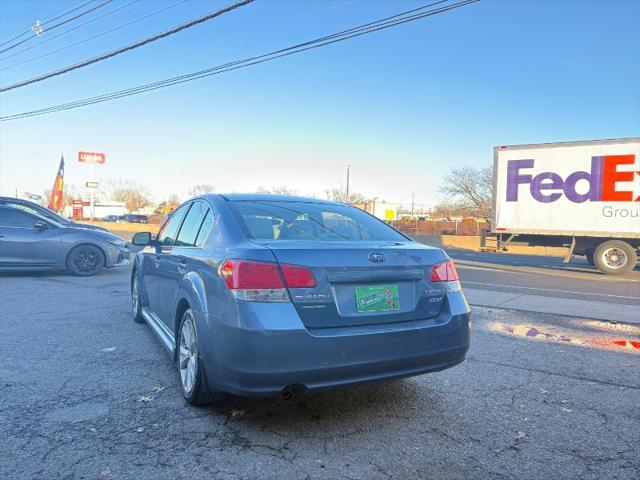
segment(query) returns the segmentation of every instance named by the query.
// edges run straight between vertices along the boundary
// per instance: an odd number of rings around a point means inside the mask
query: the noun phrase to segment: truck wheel
[[[610,275],[621,275],[629,272],[634,269],[637,262],[636,252],[632,246],[625,242],[617,240],[611,240],[600,244],[596,249],[594,255],[594,261],[596,266],[602,273]]]
[[[595,261],[594,257],[595,255],[595,251],[593,250],[587,250],[589,251],[585,252],[585,256],[587,261],[590,265],[595,265]]]

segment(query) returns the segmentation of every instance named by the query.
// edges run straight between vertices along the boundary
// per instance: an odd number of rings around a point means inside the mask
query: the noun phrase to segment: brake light
[[[285,286],[292,288],[312,288],[317,285],[312,272],[305,267],[285,264],[280,266],[276,263],[237,259],[228,259],[223,262],[219,271],[226,285],[236,298],[252,301],[279,302],[286,302],[290,300]]]
[[[317,284],[312,272],[308,269],[302,266],[283,264],[281,268],[287,287],[294,288],[314,288]]]
[[[449,259],[445,261],[437,264],[432,265],[431,278],[431,282],[437,282],[458,281],[459,277],[453,261]]]
[[[220,273],[224,280],[227,286],[231,290],[254,290],[277,289],[284,289],[284,285],[277,264],[273,263],[238,260],[226,260],[220,268]]]

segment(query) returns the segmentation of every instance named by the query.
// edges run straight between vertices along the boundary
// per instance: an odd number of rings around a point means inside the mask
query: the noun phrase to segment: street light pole
[[[349,201],[350,173],[350,169],[351,165],[347,165],[346,187],[345,202],[346,203],[350,202]]]

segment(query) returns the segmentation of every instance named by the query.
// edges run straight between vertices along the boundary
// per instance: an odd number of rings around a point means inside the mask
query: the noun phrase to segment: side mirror
[[[34,224],[34,228],[39,229],[48,229],[50,225],[45,222],[41,221],[38,221]]]
[[[152,242],[152,234],[149,232],[138,232],[133,235],[132,239],[132,243],[133,245],[142,246],[146,246],[151,244]]]

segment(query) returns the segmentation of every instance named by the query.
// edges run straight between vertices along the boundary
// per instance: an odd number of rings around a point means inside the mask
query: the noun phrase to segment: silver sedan
[[[130,264],[130,255],[127,243],[119,237],[106,232],[87,229],[73,224],[63,225],[48,218],[12,206],[0,205],[0,271],[37,270],[67,270],[76,275],[87,276],[93,275],[105,268]]]

